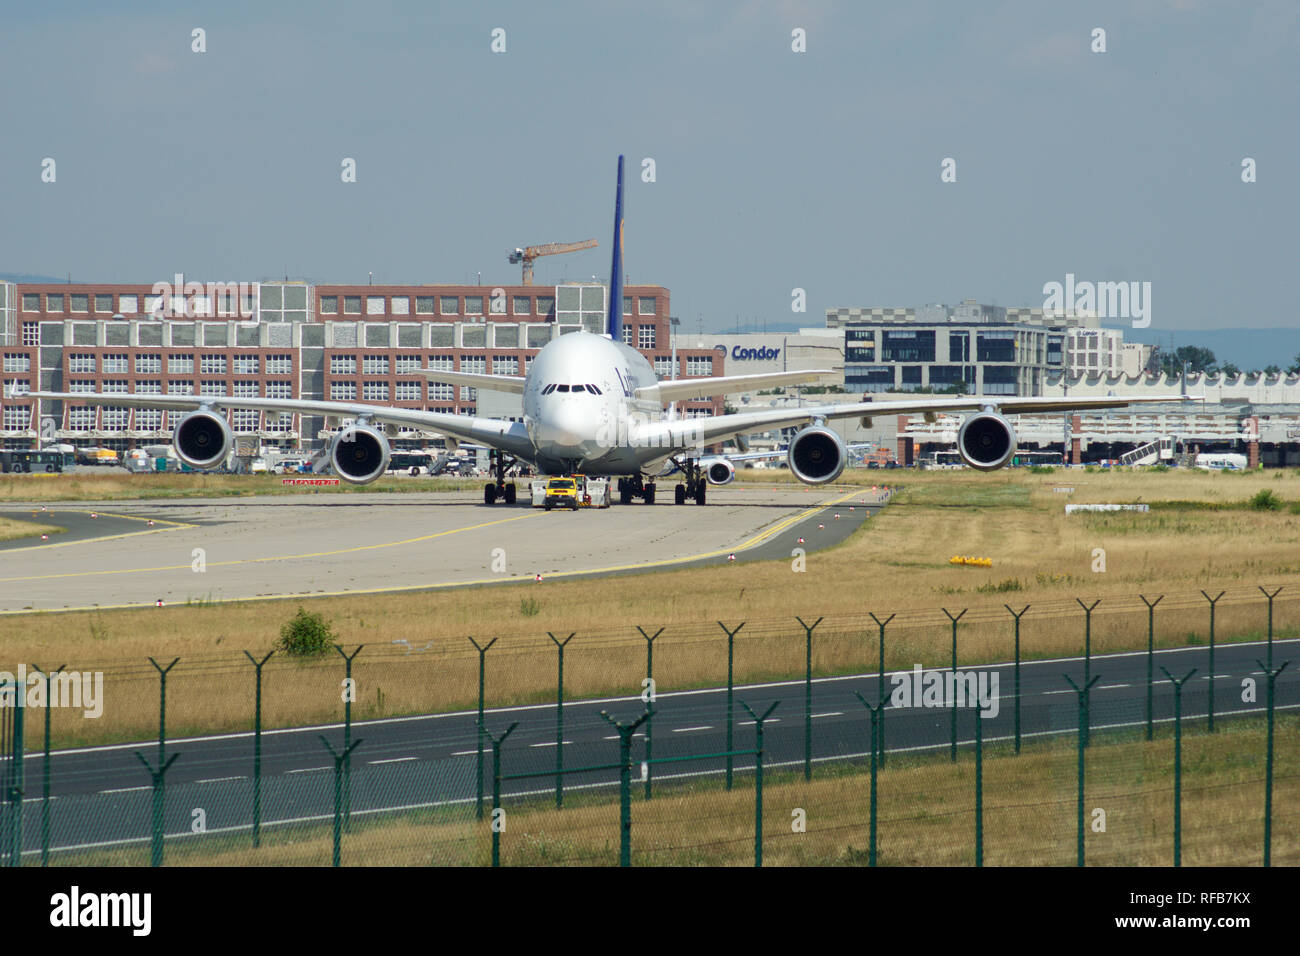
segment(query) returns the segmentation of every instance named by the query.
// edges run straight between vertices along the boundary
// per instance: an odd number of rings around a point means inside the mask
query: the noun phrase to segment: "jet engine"
[[[958,450],[963,460],[971,467],[982,470],[996,470],[1006,465],[1016,450],[1017,442],[1013,427],[1004,417],[992,412],[984,412],[968,417],[961,426],[957,438]]]
[[[332,439],[329,452],[329,462],[334,472],[345,481],[356,484],[368,484],[386,473],[390,457],[389,444],[383,433],[368,425],[359,424],[345,426]]]
[[[205,409],[192,412],[184,416],[175,427],[173,435],[173,445],[180,460],[190,467],[201,470],[216,468],[224,462],[232,447],[233,439],[229,425],[222,414]]]
[[[844,443],[836,433],[824,427],[812,426],[799,431],[790,442],[787,454],[787,462],[791,471],[800,481],[810,484],[821,484],[833,481],[843,472],[847,459],[847,453]]]
[[[714,458],[701,462],[704,472],[709,483],[715,485],[725,485],[731,483],[735,476],[735,466],[728,460],[724,458]]]

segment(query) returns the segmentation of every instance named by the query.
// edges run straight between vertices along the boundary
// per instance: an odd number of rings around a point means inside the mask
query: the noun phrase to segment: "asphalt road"
[[[459,713],[355,722],[352,739],[362,739],[352,761],[351,805],[354,816],[442,804],[472,812],[476,791],[476,714]],[[145,842],[150,831],[151,780],[135,753],[157,762],[157,741],[60,751],[51,756],[52,847],[62,849]],[[801,766],[804,758],[805,684],[802,680],[736,687],[730,722],[725,687],[660,694],[655,702],[651,732],[654,758],[724,752],[730,723],[734,750],[754,747],[754,727],[740,700],[761,714],[773,701],[780,703],[766,726],[766,766]],[[180,754],[167,776],[165,830],[170,839],[189,838],[196,807],[204,811],[207,832],[246,832],[251,828],[253,739],[251,732],[169,741],[166,755]],[[262,820],[265,828],[332,817],[333,764],[319,738],[322,734],[341,750],[342,724],[263,732]],[[814,761],[861,761],[868,753],[868,715],[854,691],[874,702],[879,689],[876,674],[815,679],[811,713]],[[498,736],[514,721],[519,724],[503,746],[504,774],[543,773],[534,779],[506,781],[506,796],[553,791],[557,748],[555,704],[488,710],[487,731]],[[1021,664],[1022,733],[1026,739],[1077,732],[1077,699],[1062,675],[1083,684],[1084,661],[1073,657]],[[1091,725],[1096,735],[1145,723],[1147,655],[1140,652],[1092,657],[1090,671],[1099,678],[1091,697]],[[641,699],[630,697],[566,702],[564,709],[563,757],[567,767],[607,765],[618,761],[618,736],[601,711],[627,723],[645,712]],[[1221,644],[1216,656],[1216,713],[1225,718],[1262,711],[1265,685],[1257,661],[1266,657],[1264,644]],[[1174,694],[1160,666],[1180,677],[1193,667],[1199,670],[1183,691],[1183,720],[1203,724],[1207,710],[1207,648],[1157,650],[1155,657],[1154,718],[1165,724],[1172,719]],[[947,708],[885,706],[885,748],[890,752],[949,748],[952,711]],[[1014,719],[1014,673],[1010,663],[970,669],[999,677],[999,713],[982,721],[985,741],[1011,738]],[[42,759],[37,753],[26,760],[27,785],[22,844],[28,855],[39,850]],[[656,766],[654,777],[723,773],[724,761],[717,758]],[[1291,666],[1277,680],[1277,707],[1300,708],[1300,666]],[[616,770],[569,774],[565,789],[616,786]],[[1274,666],[1300,655],[1300,640],[1274,642]],[[973,744],[973,710],[958,710],[959,745]],[[1258,702],[1242,702],[1241,682],[1249,676],[1259,683]],[[648,740],[644,726],[633,742],[637,776]],[[735,757],[737,771],[747,775],[754,758]]]

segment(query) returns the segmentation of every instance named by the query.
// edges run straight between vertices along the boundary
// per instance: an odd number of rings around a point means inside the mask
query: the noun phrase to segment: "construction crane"
[[[553,243],[522,248],[517,248],[508,257],[508,261],[513,264],[522,263],[522,284],[526,286],[532,284],[534,260],[539,257],[582,250],[598,246],[597,240],[589,239],[581,242],[569,243]]]

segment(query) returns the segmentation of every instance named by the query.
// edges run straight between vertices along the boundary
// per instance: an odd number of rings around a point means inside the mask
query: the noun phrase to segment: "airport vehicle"
[[[433,462],[433,456],[426,453],[396,452],[391,455],[387,471],[391,474],[407,473],[411,476],[429,475]]]
[[[567,507],[574,510],[580,507],[589,508],[606,508],[610,506],[608,480],[603,478],[591,478],[581,474],[570,476],[557,476],[533,481],[530,488],[533,507],[543,507],[546,511],[558,507]]]
[[[1195,456],[1195,467],[1220,470],[1245,470],[1248,466],[1248,459],[1246,455],[1235,453],[1200,453]]]
[[[62,473],[64,457],[61,452],[53,450],[0,450],[0,472],[7,473]]]
[[[545,510],[551,510],[556,507],[568,507],[576,511],[580,506],[580,497],[577,479],[570,477],[551,477],[546,482],[544,505]]]
[[[539,351],[524,376],[423,369],[406,373],[442,383],[522,395],[523,420],[511,421],[353,402],[213,396],[32,392],[34,398],[72,403],[167,409],[186,413],[174,428],[174,445],[181,460],[198,469],[220,468],[234,443],[226,412],[243,409],[323,415],[343,423],[312,470],[330,470],[349,483],[366,484],[386,473],[390,459],[389,431],[405,425],[446,436],[449,448],[467,441],[490,448],[490,479],[484,487],[485,504],[515,501],[515,483],[506,481],[506,470],[523,462],[545,475],[583,475],[619,478],[620,501],[654,503],[657,478],[670,460],[682,473],[674,501],[705,504],[707,483],[705,447],[759,432],[798,427],[785,453],[790,470],[800,481],[815,485],[835,481],[849,459],[843,439],[826,424],[833,419],[870,419],[875,416],[970,411],[958,433],[958,447],[965,463],[982,471],[1002,468],[1016,450],[1016,431],[1003,413],[1042,412],[1124,407],[1130,404],[1172,400],[1162,397],[1027,398],[991,396],[939,397],[920,395],[908,400],[777,408],[682,419],[675,416],[676,401],[812,383],[822,379],[830,369],[660,380],[643,354],[622,342],[624,157],[619,156],[605,333],[577,331],[554,338]]]

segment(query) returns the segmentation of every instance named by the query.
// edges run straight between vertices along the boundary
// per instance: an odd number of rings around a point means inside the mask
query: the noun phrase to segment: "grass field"
[[[34,537],[44,534],[54,534],[62,532],[62,528],[33,522],[16,520],[0,517],[0,541],[7,541],[21,538]]]
[[[1147,612],[1138,595],[1164,596],[1154,615],[1158,647],[1206,641],[1209,606],[1200,591],[1226,592],[1216,611],[1219,640],[1258,639],[1264,635],[1267,605],[1256,585],[1282,589],[1273,615],[1278,636],[1300,634],[1300,518],[1289,506],[1300,499],[1298,473],[1094,472],[1034,473],[1020,470],[997,473],[862,471],[848,477],[867,484],[890,479],[908,483],[893,503],[838,548],[810,552],[802,574],[786,559],[590,580],[558,580],[475,589],[305,600],[301,605],[326,615],[344,645],[367,645],[355,664],[358,718],[466,708],[477,698],[477,655],[467,638],[498,641],[488,656],[487,701],[499,705],[548,700],[554,695],[555,649],[546,633],[576,634],[566,653],[566,695],[639,694],[646,644],[634,626],[666,629],[655,645],[655,675],[660,692],[725,681],[725,638],[716,622],[747,623],[735,641],[738,682],[802,674],[804,633],[794,618],[825,619],[815,632],[814,667],[820,675],[876,668],[876,628],[868,614],[897,615],[888,628],[887,667],[942,663],[949,653],[950,627],[941,609],[970,609],[960,624],[960,662],[970,664],[1011,658],[1011,618],[1004,606],[1031,607],[1021,626],[1026,658],[1081,653],[1084,617],[1075,600],[1100,601],[1091,623],[1094,654],[1145,647]],[[168,679],[168,728],[173,735],[247,728],[253,708],[252,670],[242,651],[265,655],[297,603],[250,603],[4,617],[0,667],[12,669],[21,663],[105,671],[105,716],[96,721],[55,712],[55,735],[64,744],[143,738],[157,730],[157,674],[146,658],[182,659]],[[333,654],[312,663],[274,657],[266,670],[265,720],[270,727],[339,719],[342,660]],[[1151,513],[1063,514],[1066,502],[1149,502]],[[953,566],[952,555],[988,556],[992,567]],[[1283,503],[1278,508],[1255,508],[1249,501],[1266,489]],[[776,480],[781,472],[753,472],[740,481]],[[810,489],[810,504],[829,495]]]
[[[1258,866],[1262,858],[1263,764],[1265,737],[1262,718],[1226,722],[1214,736],[1188,725],[1183,728],[1182,859],[1183,865]],[[1107,866],[1170,866],[1173,858],[1173,730],[1164,726],[1152,743],[1129,736],[1095,736],[1087,757],[1087,864]],[[1076,859],[1076,749],[1072,738],[1030,744],[1018,758],[1003,746],[986,748],[984,767],[984,864],[1073,866]],[[968,866],[974,862],[974,759],[967,749],[954,767],[944,754],[893,757],[879,775],[878,864]],[[713,777],[684,785],[661,782],[648,803],[633,786],[631,843],[633,865],[753,865],[753,774],[743,773],[729,794]],[[770,865],[859,865],[867,863],[869,778],[860,768],[819,767],[811,784],[792,774],[768,774],[764,789],[764,863]],[[616,790],[569,792],[562,812],[546,797],[507,802],[501,846],[503,865],[612,865],[618,862],[619,816]],[[472,804],[377,817],[355,815],[342,847],[342,865],[486,865],[490,860],[490,823],[475,823]],[[320,822],[264,829],[261,849],[253,850],[248,832],[166,841],[168,865],[329,865],[332,849],[330,823]],[[1297,807],[1300,803],[1300,718],[1281,714],[1277,726],[1272,855],[1273,865],[1300,865]],[[54,855],[55,865],[147,865],[149,848],[145,846]],[[806,831],[794,831],[795,810],[805,811]]]
[[[382,478],[369,485],[359,486],[344,482],[331,486],[296,486],[283,484],[282,479],[289,476],[267,474],[247,475],[230,475],[191,473],[153,473],[133,475],[114,468],[101,471],[79,471],[51,477],[43,474],[7,474],[0,477],[0,501],[85,501],[169,499],[195,497],[245,497],[269,495],[344,494],[366,492],[401,493],[480,489],[484,479],[394,476]]]

